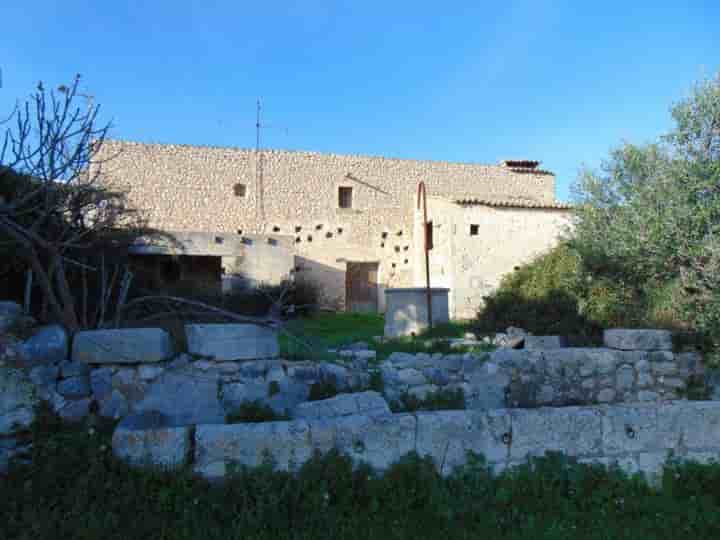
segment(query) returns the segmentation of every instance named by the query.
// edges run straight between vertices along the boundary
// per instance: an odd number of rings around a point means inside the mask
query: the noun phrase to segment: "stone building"
[[[416,199],[418,182],[426,183],[435,247],[431,253],[432,285],[451,287],[451,314],[456,317],[472,316],[482,297],[494,288],[503,274],[552,246],[568,221],[570,207],[555,201],[555,176],[532,161],[505,161],[498,165],[455,163],[290,151],[244,149],[106,141],[99,155],[103,182],[126,191],[129,205],[143,212],[150,227],[166,232],[176,240],[169,244],[150,239],[136,248],[136,252],[157,257],[181,254],[186,261],[179,270],[166,271],[166,279],[181,274],[193,276],[189,257],[213,257],[214,262],[201,268],[210,268],[225,290],[246,282],[272,282],[292,273],[297,281],[307,280],[319,285],[324,305],[338,309],[383,310],[385,288],[425,285],[424,262]]]

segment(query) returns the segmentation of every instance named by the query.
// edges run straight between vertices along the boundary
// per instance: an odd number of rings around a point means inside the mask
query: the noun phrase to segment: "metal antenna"
[[[256,118],[256,218],[258,221],[258,228],[260,233],[265,233],[265,222],[264,199],[263,171],[264,157],[261,152],[260,141],[262,124],[261,123],[261,102],[259,97],[257,101]]]

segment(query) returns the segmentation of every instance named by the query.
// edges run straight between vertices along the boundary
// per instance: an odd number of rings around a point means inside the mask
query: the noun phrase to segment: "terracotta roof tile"
[[[465,206],[474,206],[478,205],[496,207],[534,208],[541,209],[561,209],[565,210],[572,209],[572,205],[558,201],[552,202],[545,202],[523,199],[489,199],[466,197],[468,198],[455,199],[454,203]]]

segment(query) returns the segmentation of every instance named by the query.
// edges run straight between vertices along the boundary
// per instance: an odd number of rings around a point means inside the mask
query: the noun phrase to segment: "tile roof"
[[[558,209],[567,210],[572,209],[572,205],[565,203],[556,201],[552,202],[546,202],[524,199],[490,199],[468,197],[453,200],[455,203],[464,206],[474,206],[479,205],[495,207],[533,208],[540,209]]]

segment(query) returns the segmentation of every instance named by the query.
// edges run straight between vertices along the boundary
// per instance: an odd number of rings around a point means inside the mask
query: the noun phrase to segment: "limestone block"
[[[386,401],[379,392],[369,391],[364,392],[347,394],[340,394],[332,398],[311,402],[301,403],[294,408],[293,415],[294,418],[300,418],[311,419],[325,417],[334,417],[347,416],[355,414],[389,414],[390,410]]]
[[[274,358],[279,355],[279,345],[276,331],[270,328],[251,324],[194,324],[185,326],[189,354],[211,357],[219,361],[246,360],[253,359]]]
[[[511,380],[507,374],[500,372],[493,374],[476,373],[469,380],[470,391],[468,396],[466,392],[466,406],[471,409],[497,409],[505,407],[507,390]]]
[[[27,429],[35,418],[35,408],[38,403],[38,397],[33,383],[25,372],[19,369],[0,365],[0,435],[10,434],[18,430]]]
[[[220,401],[220,389],[218,377],[200,377],[189,374],[166,372],[148,386],[144,398],[135,405],[134,409],[139,412],[146,411],[154,411],[164,414],[173,424],[178,425],[201,423],[224,423],[225,413]]]
[[[90,378],[91,390],[96,399],[100,400],[109,395],[112,391],[112,379],[114,370],[111,368],[101,368],[90,371]]]
[[[243,402],[262,401],[268,399],[268,384],[263,380],[255,380],[257,381],[236,382],[223,384],[221,388],[221,397],[223,406],[226,411],[231,412],[235,411]]]
[[[141,365],[138,369],[138,374],[139,378],[143,381],[148,381],[152,380],[156,378],[163,373],[165,369],[163,366],[149,365]]]
[[[417,430],[416,451],[422,456],[431,455],[441,474],[450,474],[452,470],[466,462],[468,452],[484,455],[490,464],[504,462],[507,456],[510,433],[510,416],[504,411],[433,411],[417,413]]]
[[[21,353],[26,360],[32,364],[38,363],[45,364],[56,364],[65,361],[68,356],[68,337],[66,331],[59,325],[49,325],[38,328],[33,335],[19,346]]]
[[[61,380],[57,385],[57,390],[63,397],[71,399],[77,399],[89,396],[91,392],[89,378],[85,376],[80,376],[76,377],[72,377]]]
[[[611,402],[615,399],[616,393],[615,389],[605,388],[598,392],[597,397],[597,401],[600,403],[607,403]]]
[[[120,391],[116,390],[111,390],[111,392],[98,399],[99,405],[99,415],[105,418],[118,419],[125,417],[129,411],[129,407],[126,399]]]
[[[627,453],[654,451],[667,448],[668,441],[658,427],[658,409],[653,405],[641,405],[629,406],[618,405],[610,407],[603,408],[603,415],[602,432],[603,436],[602,453],[609,457]]]
[[[628,366],[623,366],[617,370],[616,381],[616,389],[621,392],[632,388],[634,384],[635,376],[635,372],[633,368]]]
[[[509,455],[511,459],[523,459],[529,456],[543,455],[547,451],[560,451],[572,456],[590,456],[600,454],[602,449],[602,436],[603,416],[596,408],[566,407],[554,409],[509,410],[512,424],[512,439]]]
[[[416,356],[409,353],[398,352],[394,352],[388,357],[384,363],[398,369],[407,368],[416,368],[418,363],[418,359]]]
[[[426,384],[427,380],[421,371],[411,368],[399,369],[396,374],[399,384],[410,386],[414,386]]]
[[[165,417],[153,413],[148,414],[128,416],[120,423],[113,434],[112,441],[113,452],[117,457],[135,465],[159,466],[169,468],[179,467],[185,464],[192,448],[191,443],[191,426],[185,426],[174,427],[166,425]]]
[[[73,339],[72,356],[72,361],[95,364],[155,363],[169,359],[173,355],[170,335],[165,331],[158,328],[134,328],[129,329],[97,330],[78,332]]]
[[[409,452],[415,449],[416,419],[415,415],[409,414],[392,414],[390,415],[356,415],[336,418],[334,422],[335,430],[335,443],[337,448],[359,462],[367,463],[377,470],[385,470],[393,463]]]
[[[66,378],[77,376],[85,376],[89,375],[90,371],[89,366],[86,364],[78,362],[63,362],[60,366],[60,371],[61,377]]]
[[[40,386],[54,385],[59,377],[60,370],[57,366],[49,365],[48,366],[42,365],[32,368],[29,373],[29,376],[33,383]]]
[[[279,470],[292,470],[306,461],[312,456],[313,447],[310,439],[311,431],[306,420],[297,420],[292,422],[274,422],[220,425],[197,425],[195,435],[195,459],[194,468],[195,472],[207,478],[223,477],[227,472],[228,465],[236,465],[257,466],[262,464],[267,457],[271,457]]]
[[[659,375],[676,375],[678,372],[678,365],[674,362],[660,362],[651,364],[651,368],[653,373]]]
[[[604,343],[606,347],[623,350],[672,350],[672,337],[670,331],[664,330],[640,329],[610,329],[604,331]]]
[[[347,388],[348,384],[349,371],[346,367],[328,362],[323,362],[320,366],[320,377],[327,380],[333,381],[339,389],[343,389]]]
[[[542,350],[563,348],[567,346],[567,340],[562,336],[540,336],[526,335],[524,341],[524,348],[527,350]]]

